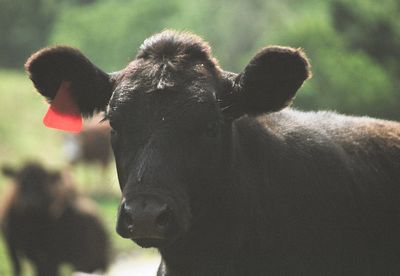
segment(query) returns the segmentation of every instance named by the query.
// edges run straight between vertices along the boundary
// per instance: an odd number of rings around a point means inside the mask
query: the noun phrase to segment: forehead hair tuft
[[[212,58],[210,45],[200,37],[188,32],[181,32],[170,30],[166,30],[154,35],[144,41],[140,48],[137,58],[148,59],[154,59],[158,61],[170,60],[181,61],[195,60],[213,64],[216,65],[216,61]]]

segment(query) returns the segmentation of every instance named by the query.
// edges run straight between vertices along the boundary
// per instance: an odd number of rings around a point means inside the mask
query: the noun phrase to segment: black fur
[[[189,33],[178,33],[171,30],[167,30],[163,32],[155,35],[145,40],[141,46],[138,54],[136,58],[151,59],[155,59],[162,62],[164,60],[174,61],[180,63],[185,60],[190,61],[199,60],[205,62],[211,61],[216,64],[216,62],[211,55],[211,49],[209,45],[200,38]]]
[[[277,111],[289,105],[298,89],[300,88],[304,81],[310,77],[309,67],[309,63],[304,53],[299,49],[295,49],[287,47],[272,46],[265,48],[258,52],[256,56],[251,60],[240,77],[239,84],[242,91],[239,101],[243,106],[243,113],[256,114],[264,113],[266,111]]]
[[[157,275],[397,275],[400,271],[400,220],[400,123],[368,118],[350,117],[327,112],[305,113],[286,108],[304,81],[310,76],[309,63],[302,50],[275,46],[262,49],[239,74],[222,71],[211,55],[208,45],[197,36],[167,31],[149,38],[142,46],[136,59],[114,77],[114,91],[108,106],[106,115],[113,129],[111,137],[123,199],[119,217],[117,231],[124,237],[129,237],[144,247],[156,246],[164,259]],[[123,208],[137,206],[149,206],[149,197],[162,202],[171,210],[167,230],[158,240],[137,240],[128,227],[129,218]]]

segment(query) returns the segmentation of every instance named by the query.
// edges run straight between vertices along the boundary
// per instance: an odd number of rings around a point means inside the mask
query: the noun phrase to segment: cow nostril
[[[175,221],[175,216],[173,210],[166,203],[157,201],[158,200],[143,198],[145,199],[140,199],[132,200],[128,203],[124,202],[121,207],[118,225],[119,232],[126,236],[137,239],[152,238],[164,239],[168,234],[169,230]]]
[[[118,217],[116,230],[119,235],[125,238],[129,238],[132,234],[134,231],[133,220],[132,218],[127,211],[126,205],[124,203],[121,207]]]
[[[168,208],[167,208],[161,212],[157,217],[155,222],[157,227],[163,230],[164,230],[168,227],[171,222],[172,218],[172,213],[170,209]]]
[[[129,207],[126,207],[124,204],[123,209],[121,215],[121,221],[125,226],[127,228],[128,232],[133,232],[133,218],[129,212]]]

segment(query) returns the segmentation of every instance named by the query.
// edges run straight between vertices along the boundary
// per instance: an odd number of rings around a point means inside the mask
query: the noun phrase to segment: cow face
[[[297,49],[275,46],[262,49],[250,62],[240,75],[223,71],[212,56],[208,44],[195,35],[170,31],[165,31],[151,37],[144,42],[136,58],[124,69],[114,74],[106,74],[92,64],[77,50],[66,47],[47,48],[36,53],[27,61],[26,68],[34,84],[40,93],[51,101],[59,93],[69,93],[82,114],[89,116],[98,110],[104,110],[112,128],[111,141],[115,156],[122,197],[117,226],[117,231],[121,236],[132,239],[142,246],[162,247],[171,244],[189,230],[194,221],[204,214],[208,201],[217,196],[214,187],[219,184],[222,167],[226,161],[230,129],[233,120],[245,114],[256,115],[260,113],[277,111],[288,105],[298,89],[309,76],[309,64],[303,53]]]
[[[123,195],[122,204],[120,209],[117,230],[120,235],[133,238],[140,246],[160,245],[173,240],[188,229],[194,195],[198,196],[196,188],[209,184],[210,179],[214,178],[219,156],[221,113],[217,103],[216,94],[218,85],[215,65],[205,59],[194,59],[190,56],[175,60],[171,59],[164,63],[156,57],[139,57],[121,72],[109,104],[106,115],[112,127],[111,140],[115,156],[120,185]]]

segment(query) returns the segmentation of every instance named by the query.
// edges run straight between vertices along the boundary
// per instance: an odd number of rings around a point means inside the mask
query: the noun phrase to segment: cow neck
[[[187,234],[167,248],[160,249],[160,253],[168,271],[168,275],[192,275],[195,270],[198,275],[228,275],[225,271],[230,271],[235,259],[233,252],[237,252],[238,242],[232,231],[232,223],[215,217],[210,219],[207,226],[195,224]],[[206,267],[207,269],[204,274],[199,273]]]
[[[192,226],[188,233],[170,246],[159,250],[168,272],[166,275],[192,275],[195,270],[196,275],[232,275],[233,268],[236,260],[236,253],[242,245],[241,229],[240,226],[241,214],[240,210],[242,207],[238,200],[241,197],[235,193],[235,188],[232,186],[234,182],[232,178],[232,136],[231,125],[224,125],[223,134],[223,147],[219,179],[216,179],[214,185],[219,188],[217,192],[218,196],[210,197],[207,203],[207,210]],[[202,274],[201,270],[205,268],[208,269]],[[236,228],[236,232],[231,230]]]

